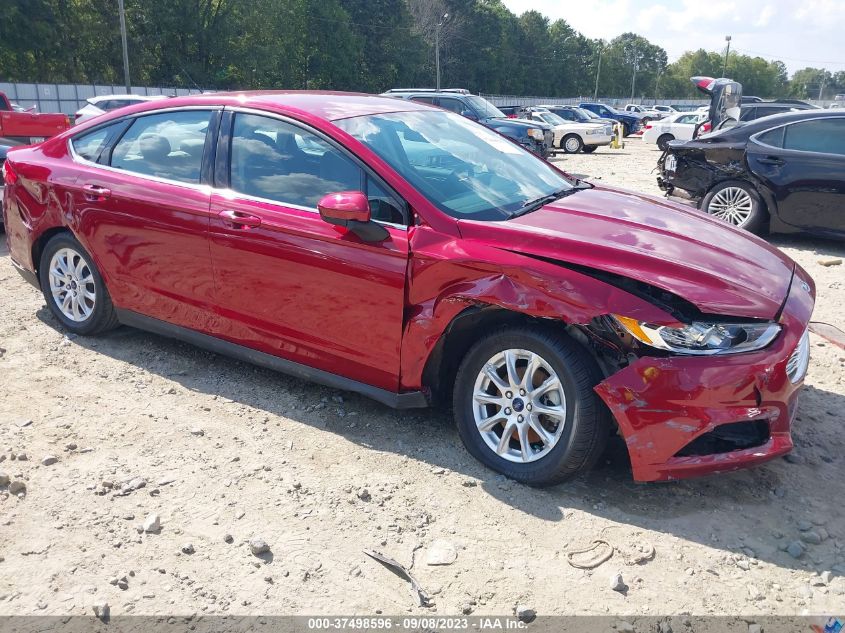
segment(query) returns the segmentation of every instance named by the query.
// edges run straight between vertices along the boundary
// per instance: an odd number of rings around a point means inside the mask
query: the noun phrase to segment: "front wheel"
[[[747,182],[731,180],[720,183],[706,194],[701,203],[701,210],[730,224],[757,234],[761,232],[765,224],[767,213],[764,203],[755,189]]]
[[[66,329],[76,334],[85,335],[97,334],[118,326],[117,316],[102,278],[93,263],[93,259],[76,239],[68,233],[61,233],[51,237],[44,248],[40,259],[39,274],[41,288],[49,308]]]
[[[590,355],[572,339],[559,332],[529,328],[507,328],[491,334],[476,343],[466,355],[458,370],[453,395],[454,412],[460,437],[470,453],[488,467],[525,484],[537,486],[551,485],[568,479],[590,468],[602,453],[609,433],[609,416],[592,387],[601,379],[598,367]]]
[[[585,145],[583,148],[583,152],[588,154],[591,153],[595,152],[598,146],[594,145]]]
[[[560,146],[564,151],[566,153],[572,154],[577,153],[583,148],[583,141],[577,134],[567,134],[561,141]]]

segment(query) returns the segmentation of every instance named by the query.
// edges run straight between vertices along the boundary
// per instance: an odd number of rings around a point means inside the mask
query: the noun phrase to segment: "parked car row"
[[[38,145],[12,148],[3,167],[5,220],[11,262],[38,289],[64,331],[91,336],[125,323],[404,408],[450,403],[461,440],[482,464],[524,483],[546,486],[578,475],[597,461],[610,435],[621,434],[637,481],[668,480],[747,467],[791,451],[790,429],[809,360],[808,324],[814,305],[813,281],[793,260],[755,236],[682,205],[573,178],[542,158],[539,121],[508,120],[490,104],[466,94],[410,90],[383,96],[298,92],[219,93],[143,103],[99,115]],[[508,125],[522,142],[512,143],[493,130]]]
[[[551,126],[543,122],[512,119],[488,101],[463,89],[445,89],[438,91],[431,89],[393,89],[383,93],[383,96],[436,106],[456,113],[481,124],[513,140],[533,153],[545,158],[549,156],[554,145],[554,137]]]
[[[0,92],[0,143],[8,145],[14,145],[35,143],[57,134],[71,126],[70,118],[65,114],[45,113],[37,113],[34,108],[25,109],[11,102],[4,92]]]
[[[512,116],[527,120],[545,123],[553,128],[553,146],[567,153],[577,153],[581,151],[591,153],[601,146],[607,146],[613,141],[613,130],[612,123],[601,122],[588,116],[578,117],[570,110],[558,108],[568,115],[573,114],[565,118],[553,111],[554,106],[505,106],[503,112]]]

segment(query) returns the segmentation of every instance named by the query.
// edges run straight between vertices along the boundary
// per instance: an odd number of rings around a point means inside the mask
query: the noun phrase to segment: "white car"
[[[661,119],[671,114],[670,112],[658,109],[658,106],[645,106],[637,104],[627,104],[625,107],[625,111],[642,115],[643,123],[657,119]],[[660,108],[666,108],[670,106],[660,106]]]
[[[549,111],[533,107],[525,116],[528,118],[546,123],[552,126],[554,137],[553,145],[567,153],[577,153],[583,150],[586,153],[591,153],[600,146],[605,146],[611,143],[613,136],[613,130],[611,125],[602,123],[593,123],[568,121]]]
[[[118,95],[106,95],[89,98],[85,106],[75,113],[74,123],[77,124],[103,114],[109,111],[147,101],[163,99],[168,98],[162,95],[156,96],[147,96],[124,94]]]
[[[668,142],[675,139],[684,140],[691,140],[697,124],[707,120],[707,113],[693,112],[685,113],[681,112],[670,116],[665,119],[651,122],[646,125],[642,138],[643,143],[655,143],[661,150],[665,150]]]

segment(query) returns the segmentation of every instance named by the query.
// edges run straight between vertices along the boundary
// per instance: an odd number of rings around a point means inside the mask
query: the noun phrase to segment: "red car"
[[[790,426],[809,359],[807,327],[814,303],[813,280],[794,262],[756,237],[697,212],[659,199],[577,180],[461,115],[408,101],[339,93],[255,92],[195,96],[143,104],[95,119],[34,147],[12,149],[5,165],[5,221],[11,258],[23,276],[40,289],[64,329],[87,336],[127,323],[404,408],[452,403],[460,435],[469,451],[484,464],[524,483],[542,485],[561,481],[593,465],[613,432],[625,439],[637,481],[665,480],[739,468],[781,456],[791,450]]]

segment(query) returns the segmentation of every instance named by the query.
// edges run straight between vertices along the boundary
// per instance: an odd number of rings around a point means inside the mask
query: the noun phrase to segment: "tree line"
[[[565,20],[551,21],[536,10],[516,16],[499,0],[125,0],[131,80],[133,84],[190,87],[206,89],[329,89],[379,92],[393,87],[434,86],[435,40],[439,38],[442,85],[486,93],[561,97],[598,94],[602,96],[677,99],[698,97],[688,78],[695,75],[722,76],[726,58],[721,52],[691,51],[669,64],[665,49],[632,32],[609,40],[591,39],[573,29]],[[0,81],[123,84],[123,69],[117,0],[5,0],[0,28]],[[783,62],[730,53],[726,75],[744,84],[744,93],[767,97],[828,98],[845,90],[845,73],[813,68],[801,69],[790,77]]]

